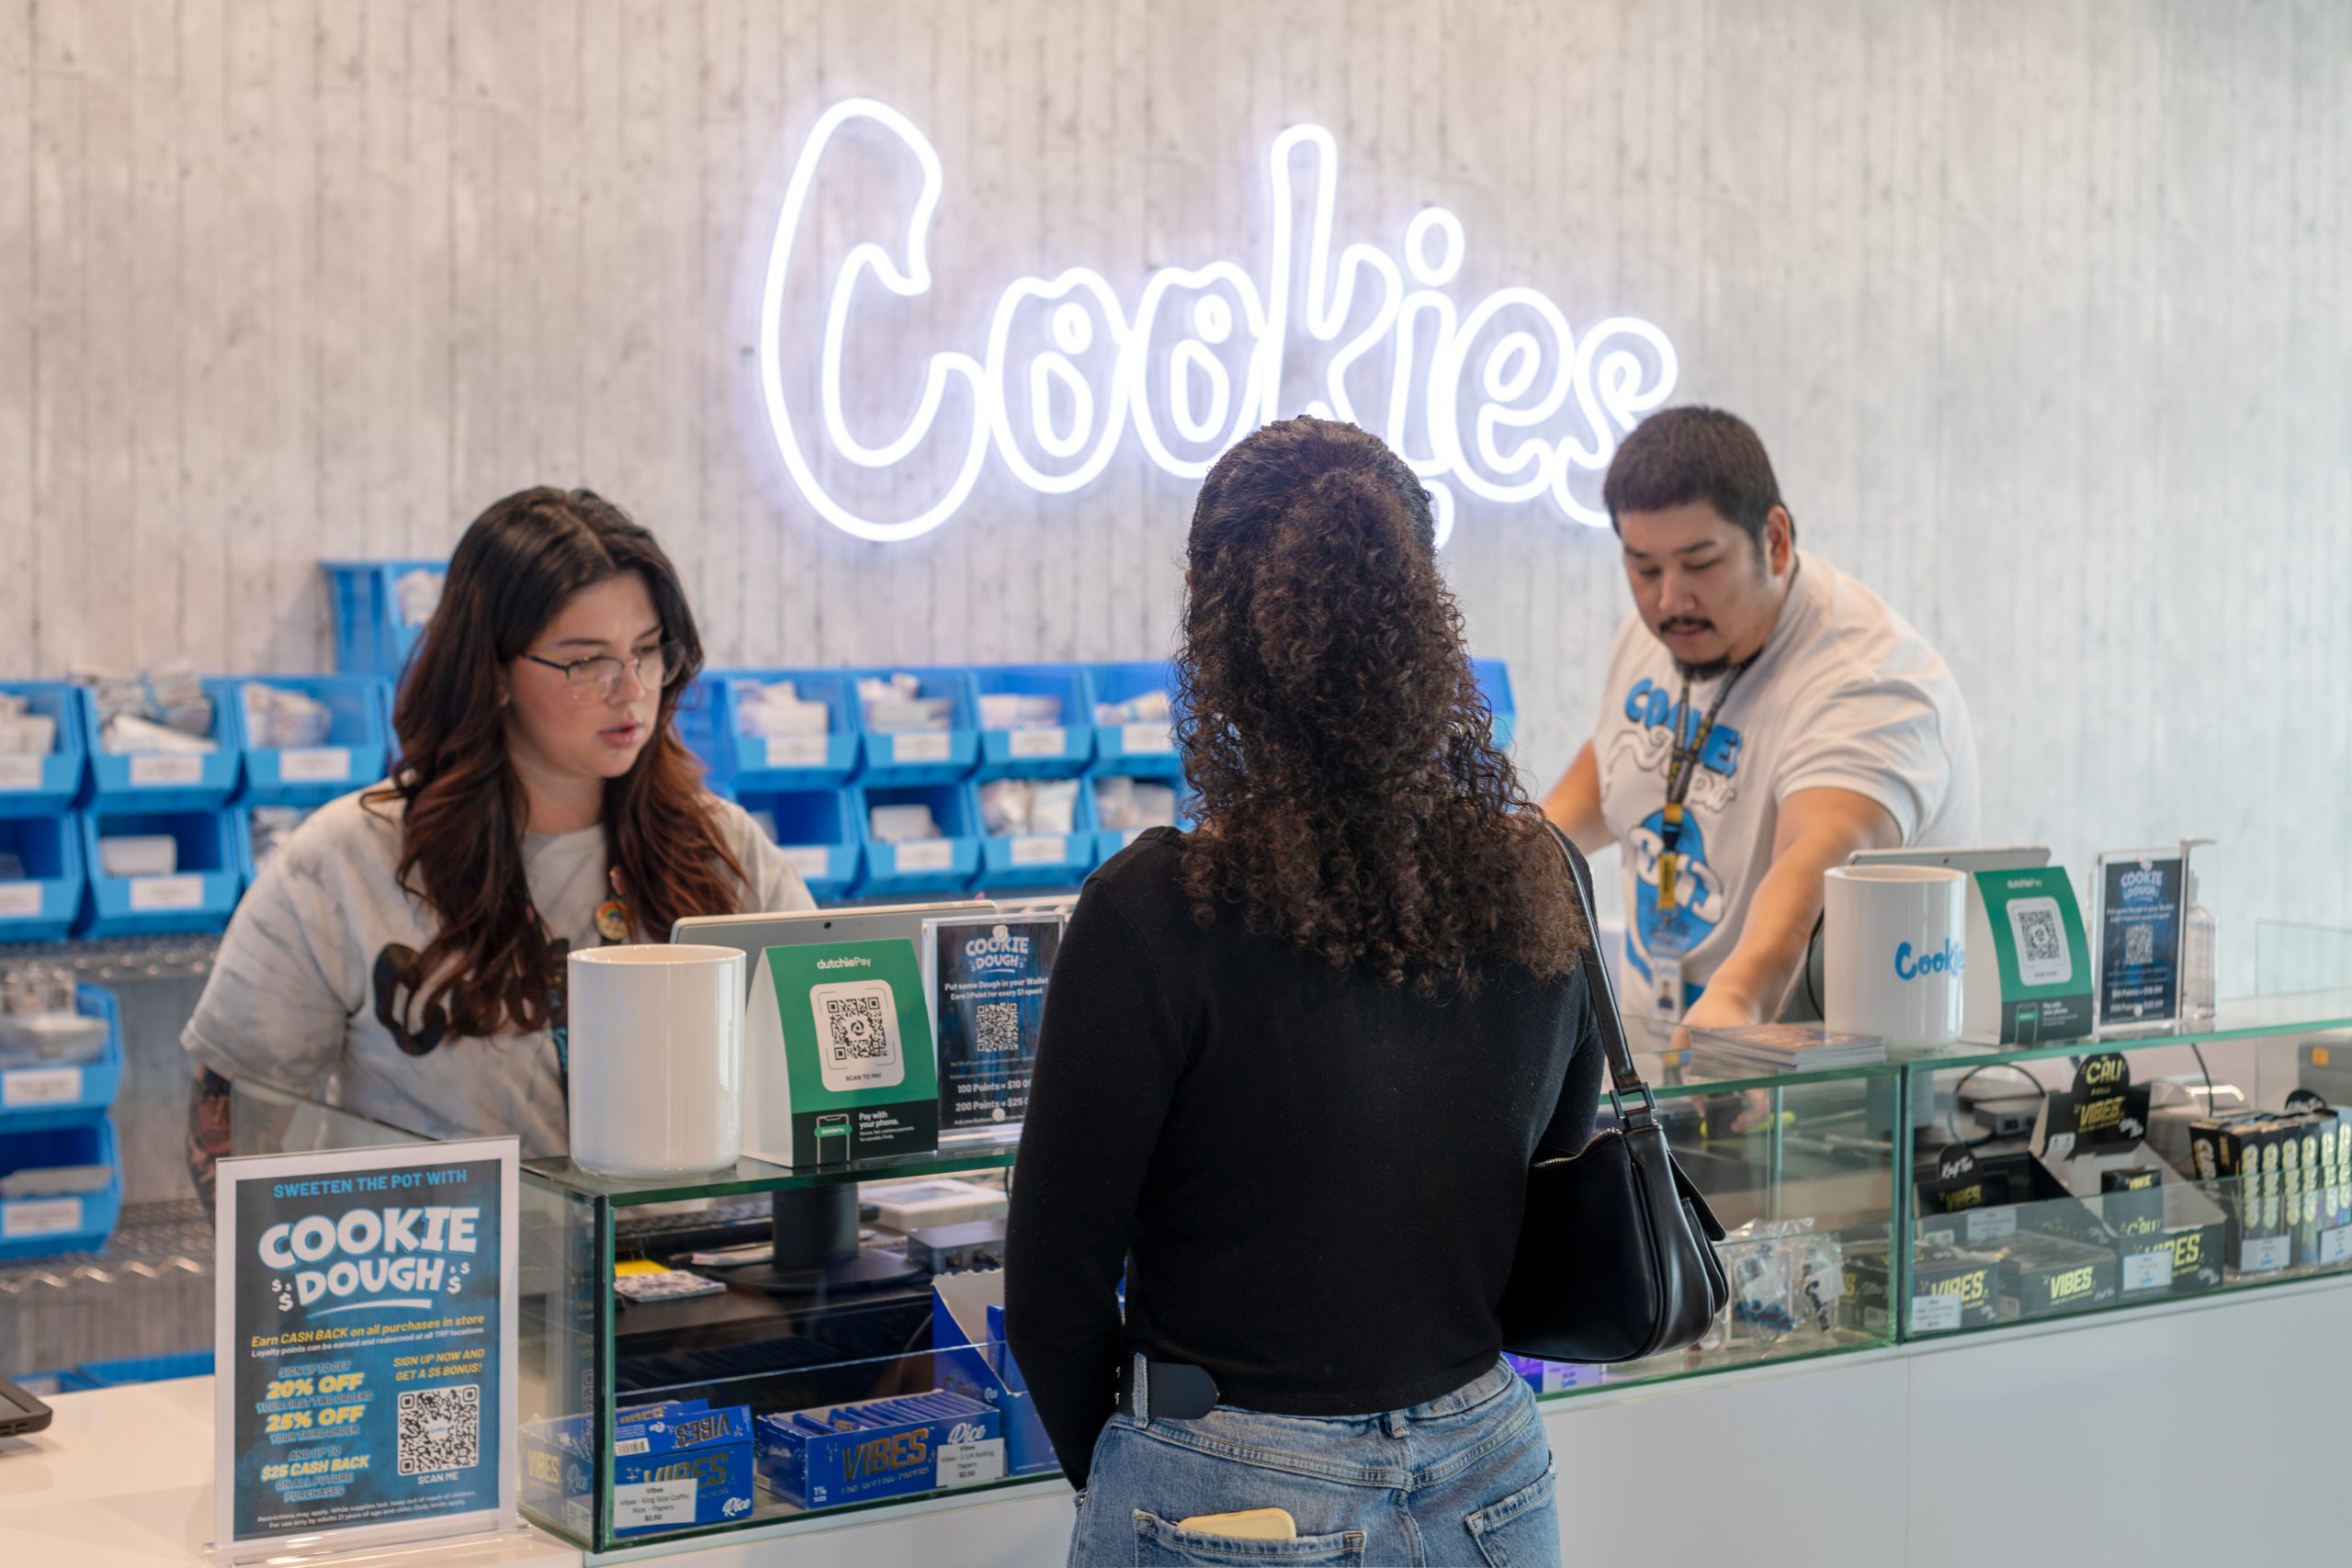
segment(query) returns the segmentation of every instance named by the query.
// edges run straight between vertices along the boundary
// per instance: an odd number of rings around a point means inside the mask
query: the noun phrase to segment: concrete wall
[[[1466,288],[1533,283],[1581,324],[1615,310],[1658,321],[1681,351],[1680,393],[1742,411],[1764,432],[1807,543],[1874,584],[1940,643],[1972,695],[1996,837],[2049,840],[2078,869],[2095,849],[2218,834],[2210,885],[2225,915],[2225,990],[2252,988],[2256,916],[2352,923],[2351,703],[2352,412],[2351,12],[2333,2],[1576,0],[1225,5],[877,0],[0,0],[0,673],[186,653],[217,670],[322,668],[330,649],[319,557],[439,553],[487,500],[530,482],[588,483],[633,507],[684,566],[715,657],[740,663],[1139,656],[1167,646],[1190,489],[1125,453],[1092,488],[1042,501],[989,468],[965,515],[915,544],[873,546],[830,529],[784,487],[760,421],[752,356],[759,265],[790,156],[824,105],[869,92],[917,118],[947,165],[934,246],[940,297],[872,353],[900,368],[969,330],[947,301],[1023,271],[1089,262],[1128,298],[1148,266],[1262,252],[1268,139],[1311,118],[1338,138],[1340,234],[1388,243],[1424,202],[1450,205],[1467,229]],[[1610,536],[1530,509],[1466,505],[1449,557],[1478,649],[1513,663],[1530,785],[1541,789],[1590,725],[1609,631],[1625,603]]]

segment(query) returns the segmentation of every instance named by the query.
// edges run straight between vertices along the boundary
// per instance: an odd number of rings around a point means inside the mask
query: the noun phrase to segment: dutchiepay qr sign
[[[933,265],[933,222],[949,178],[940,155],[912,119],[871,98],[838,102],[819,118],[793,162],[765,263],[758,345],[760,386],[769,432],[790,486],[830,525],[868,541],[910,540],[951,521],[971,498],[991,459],[1015,481],[1043,494],[1080,492],[1102,477],[1129,443],[1168,474],[1197,478],[1238,439],[1272,419],[1303,412],[1363,424],[1406,456],[1431,491],[1443,542],[1462,494],[1493,504],[1541,506],[1578,524],[1605,524],[1596,491],[1622,434],[1672,394],[1679,368],[1668,334],[1649,321],[1619,314],[1577,328],[1544,291],[1516,283],[1474,296],[1458,291],[1470,245],[1462,221],[1444,207],[1424,206],[1404,226],[1396,250],[1335,236],[1339,146],[1324,127],[1296,125],[1274,138],[1266,165],[1272,208],[1263,254],[1252,262],[1218,256],[1151,269],[1125,291],[1092,265],[1016,278],[943,312]],[[898,211],[867,231],[817,201],[825,181],[855,181],[894,163],[912,165]],[[958,319],[979,322],[969,340],[908,349],[910,322]]]

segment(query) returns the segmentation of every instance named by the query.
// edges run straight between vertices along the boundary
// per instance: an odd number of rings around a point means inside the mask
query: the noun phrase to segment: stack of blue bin
[[[233,714],[215,704],[211,752],[109,753],[102,747],[96,706],[88,691],[75,691],[90,774],[79,818],[86,886],[75,935],[100,937],[217,931],[224,927],[243,886],[237,852],[238,820],[231,807],[243,773]],[[169,837],[176,844],[175,869],[168,874],[108,875],[102,845],[110,837]]]
[[[122,1192],[121,1165],[110,1111],[123,1071],[121,1031],[114,997],[100,987],[79,985],[74,1000],[80,1014],[104,1022],[105,1039],[97,1058],[71,1064],[23,1063],[0,1067],[0,1259],[92,1250],[104,1246],[119,1221]],[[63,1168],[105,1177],[43,1184],[35,1173]]]
[[[0,856],[14,860],[15,866],[0,865],[0,943],[58,941],[67,936],[79,913],[86,877],[82,834],[72,812],[83,790],[86,763],[86,730],[79,689],[60,682],[0,682],[0,693],[23,699],[29,713],[51,719],[56,738],[48,755],[0,754]]]

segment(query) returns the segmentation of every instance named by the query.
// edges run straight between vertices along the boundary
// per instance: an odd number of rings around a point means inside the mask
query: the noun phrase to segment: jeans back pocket
[[[1136,1568],[1261,1568],[1272,1563],[1288,1568],[1361,1568],[1364,1562],[1365,1533],[1355,1530],[1283,1540],[1249,1539],[1221,1536],[1188,1530],[1141,1509],[1135,1510]]]
[[[1560,1568],[1561,1553],[1555,1499],[1556,1468],[1547,1468],[1545,1474],[1534,1483],[1488,1507],[1468,1516],[1464,1522],[1487,1568]]]

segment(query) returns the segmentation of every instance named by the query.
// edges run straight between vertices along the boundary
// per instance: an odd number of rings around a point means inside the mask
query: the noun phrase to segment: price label
[[[901,843],[893,847],[895,868],[900,872],[929,872],[952,870],[954,863],[953,843],[945,840],[932,840]]]
[[[2291,1260],[2290,1238],[2283,1235],[2247,1240],[2242,1244],[2239,1266],[2240,1273],[2250,1274],[2277,1271],[2287,1268]]]
[[[1006,1439],[1001,1438],[978,1441],[940,1444],[936,1449],[937,1468],[936,1483],[941,1488],[958,1487],[1002,1479],[1005,1472]]]
[[[2174,1276],[2174,1260],[2171,1247],[2167,1246],[2150,1251],[2130,1255],[2124,1258],[2122,1268],[2122,1289],[2125,1292],[2170,1291]]]
[[[0,791],[22,791],[40,788],[43,782],[45,757],[28,753],[0,753]]]
[[[1964,1219],[1968,1244],[1973,1245],[2012,1237],[2017,1234],[2018,1214],[2013,1206],[1968,1211]]]
[[[136,788],[198,784],[203,782],[205,755],[187,752],[152,752],[133,755],[129,763],[130,784]]]
[[[352,752],[346,748],[288,748],[279,753],[280,780],[287,783],[335,783],[351,781],[353,768]]]
[[[1011,731],[1008,738],[1008,753],[1014,758],[1052,758],[1060,756],[1068,748],[1067,731],[1059,728],[1041,728]]]
[[[83,1097],[84,1073],[79,1066],[41,1068],[21,1068],[0,1075],[0,1105],[9,1110],[74,1104]]]
[[[1962,1303],[1958,1295],[1932,1294],[1913,1297],[1911,1303],[1911,1328],[1914,1333],[1921,1334],[1954,1331],[1961,1327],[1962,1321]]]
[[[616,1485],[612,1488],[615,1530],[691,1525],[695,1520],[698,1482],[691,1478],[674,1480]]]
[[[945,732],[902,732],[891,737],[891,758],[895,763],[945,762],[951,759],[951,735]]]
[[[783,852],[795,872],[805,880],[830,876],[831,868],[831,851],[826,846],[797,846],[786,848]]]
[[[35,918],[42,914],[42,886],[32,882],[0,882],[0,919]]]
[[[1122,750],[1128,753],[1169,753],[1174,750],[1170,727],[1166,721],[1126,724],[1122,729]]]
[[[815,733],[773,736],[766,739],[764,747],[765,765],[771,769],[806,768],[826,765],[829,756],[828,735]]]
[[[21,1200],[0,1204],[0,1236],[18,1238],[71,1234],[83,1228],[83,1203],[81,1198],[69,1196],[43,1199]]]
[[[164,911],[190,909],[200,907],[203,900],[204,880],[199,874],[138,876],[130,881],[130,904],[134,911]]]
[[[2318,1260],[2321,1265],[2331,1267],[2340,1265],[2352,1256],[2352,1226],[2324,1231],[2318,1238]]]
[[[1023,866],[1059,863],[1067,858],[1065,839],[1058,836],[1024,836],[1013,838],[1009,848],[1012,864]]]

